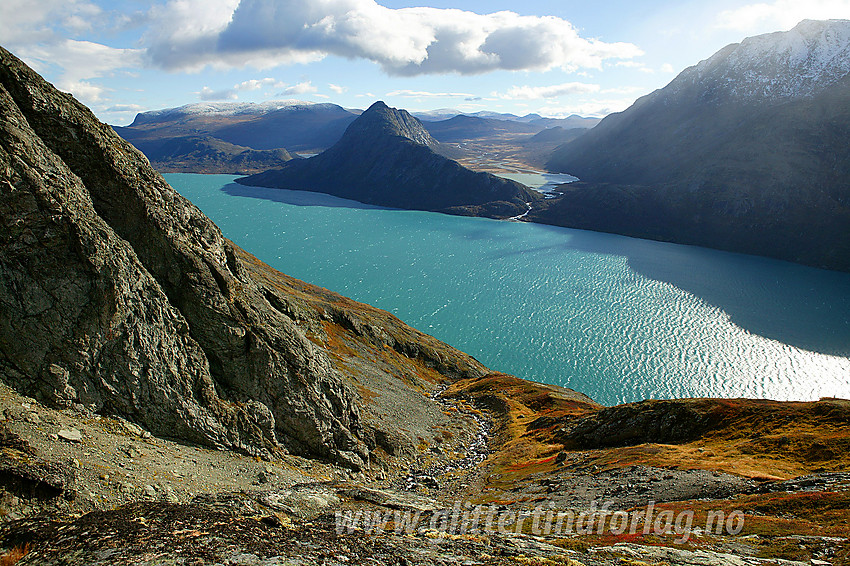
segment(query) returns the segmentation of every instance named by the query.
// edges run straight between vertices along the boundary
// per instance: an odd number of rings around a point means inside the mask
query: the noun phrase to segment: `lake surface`
[[[433,213],[384,209],[315,193],[246,187],[232,183],[234,176],[170,174],[165,178],[216,222],[230,239],[285,273],[390,311],[406,322],[474,356],[490,368],[537,381],[568,386],[607,404],[644,399],[707,396],[810,400],[825,396],[850,397],[850,275],[752,256],[534,224],[449,216]]]
[[[516,173],[500,172],[495,174],[501,177],[517,181],[543,193],[550,193],[559,185],[565,183],[570,183],[578,180],[578,178],[568,174],[560,173],[537,172],[533,173]]]

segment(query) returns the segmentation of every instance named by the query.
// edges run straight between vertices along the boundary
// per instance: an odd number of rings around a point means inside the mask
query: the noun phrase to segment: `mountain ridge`
[[[405,111],[390,108],[380,101],[375,103],[355,120],[336,144],[324,152],[310,159],[287,162],[284,167],[236,180],[240,184],[321,192],[370,204],[399,208],[437,211],[458,214],[502,218],[520,215],[528,209],[526,203],[540,199],[539,195],[521,184],[485,173],[470,171],[452,160],[435,153],[432,147],[438,144],[418,120]]]
[[[804,22],[789,32],[759,36],[758,40],[729,45],[707,60],[685,70],[667,86],[638,100],[626,111],[606,117],[595,129],[555,149],[546,166],[551,170],[570,172],[583,182],[566,188],[564,195],[528,215],[534,221],[769,256],[831,269],[850,270],[850,247],[846,244],[850,222],[850,152],[842,140],[850,131],[850,59],[843,48],[837,50],[844,75],[836,80],[831,74],[818,88],[797,89],[797,71],[782,39],[810,32],[807,50],[818,53],[816,40],[832,26],[850,47],[850,21]],[[757,65],[745,72],[737,67],[744,58],[729,59],[743,47],[748,54],[756,43],[760,52],[780,53],[784,66],[779,73],[775,64]],[[732,76],[749,76],[748,88],[739,89]],[[761,43],[771,41],[775,50],[766,49]],[[775,85],[767,96],[762,86]],[[778,99],[774,92],[787,93]]]
[[[289,151],[312,151],[328,147],[338,140],[350,122],[358,115],[332,103],[317,103],[294,101],[271,101],[263,103],[196,103],[178,107],[139,113],[129,126],[113,126],[116,132],[129,142],[144,147],[146,152],[156,152],[163,143],[167,143],[170,139],[191,136],[211,137],[232,144],[256,150],[285,149]]]

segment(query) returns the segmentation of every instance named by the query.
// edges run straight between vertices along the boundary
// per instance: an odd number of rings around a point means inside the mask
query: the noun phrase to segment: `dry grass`
[[[500,490],[516,485],[529,475],[555,470],[554,456],[563,446],[551,438],[551,430],[555,425],[529,430],[529,425],[539,426],[541,417],[556,423],[591,414],[600,407],[586,397],[567,390],[526,381],[506,374],[494,373],[479,379],[458,381],[446,391],[446,395],[471,396],[479,406],[486,407],[495,421],[495,431],[497,450],[488,460],[490,472],[487,484]]]
[[[0,566],[14,566],[28,554],[30,550],[30,546],[28,543],[21,546],[14,547],[1,556],[0,557]]]
[[[530,474],[554,470],[552,457],[560,451],[580,453],[581,466],[588,468],[611,469],[640,465],[681,469],[702,469],[729,473],[762,480],[785,479],[817,472],[850,470],[850,400],[824,399],[817,402],[782,402],[740,399],[689,399],[666,402],[710,423],[702,434],[691,440],[668,444],[646,442],[629,446],[569,448],[563,431],[578,421],[596,415],[603,407],[558,388],[532,383],[502,374],[491,374],[482,379],[459,381],[446,394],[470,395],[496,415],[500,449],[490,460],[494,473],[502,474],[501,483],[516,483]]]
[[[677,401],[683,405],[689,405],[697,411],[709,415],[716,426],[692,441],[673,444],[646,443],[630,446],[590,450],[587,464],[609,469],[636,464],[683,469],[704,469],[760,479],[786,479],[816,472],[850,470],[850,401],[835,399],[823,399],[817,402],[782,402],[740,399],[699,399]]]

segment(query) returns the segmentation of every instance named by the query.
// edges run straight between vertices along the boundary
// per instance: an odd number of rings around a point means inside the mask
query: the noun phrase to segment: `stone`
[[[164,498],[166,502],[172,504],[176,504],[180,503],[180,499],[169,486],[164,491]]]
[[[133,459],[139,458],[139,457],[143,456],[143,453],[134,447],[130,446],[132,447],[126,447],[124,451],[128,458]]]
[[[56,498],[62,496],[70,501],[76,497],[76,484],[77,476],[76,471],[69,463],[61,462],[50,462],[26,453],[3,450],[0,453],[0,476],[6,481],[18,486],[29,497],[33,497],[44,500]]]
[[[60,430],[57,434],[58,438],[65,441],[73,443],[78,443],[82,441],[82,435],[81,431],[75,428],[65,429]]]
[[[141,436],[143,432],[143,429],[137,425],[123,419],[119,421],[123,429],[129,434],[133,436]]]
[[[276,511],[281,511],[304,518],[314,517],[322,513],[330,507],[340,504],[340,498],[335,494],[329,491],[319,490],[312,490],[305,488],[270,492],[260,495],[258,502]]]

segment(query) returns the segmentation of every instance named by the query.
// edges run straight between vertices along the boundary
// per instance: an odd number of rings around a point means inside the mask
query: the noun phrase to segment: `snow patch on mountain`
[[[739,44],[729,45],[711,57],[684,71],[669,85],[671,95],[687,87],[698,86],[703,93],[722,94],[744,101],[778,101],[784,99],[813,96],[850,74],[850,20],[835,20],[819,21],[805,20],[789,31],[771,33],[747,38]]]
[[[136,120],[160,119],[170,117],[213,115],[223,116],[246,115],[261,115],[285,109],[292,110],[300,110],[310,108],[316,109],[324,106],[337,107],[334,104],[295,100],[279,100],[259,103],[247,102],[242,103],[236,102],[230,103],[226,102],[208,102],[188,104],[175,108],[170,108],[145,112],[138,115]]]

